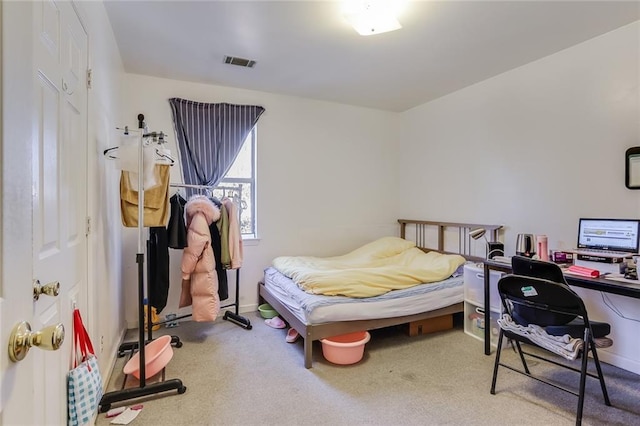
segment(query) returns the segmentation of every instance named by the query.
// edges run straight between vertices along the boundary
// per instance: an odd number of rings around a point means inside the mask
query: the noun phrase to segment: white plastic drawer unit
[[[487,326],[484,309],[475,305],[471,302],[466,301],[464,304],[464,330],[465,334],[469,335],[479,340],[484,341],[484,337],[485,327]],[[491,345],[496,348],[500,329],[497,321],[501,314],[498,311],[490,310],[490,321],[488,325],[490,328]],[[503,339],[503,348],[507,346],[507,339]]]
[[[464,266],[464,297],[465,301],[471,302],[477,306],[484,307],[484,268],[482,264],[468,264]],[[504,273],[492,270],[490,273],[490,305],[492,311],[501,311],[501,303],[497,288],[497,283]]]

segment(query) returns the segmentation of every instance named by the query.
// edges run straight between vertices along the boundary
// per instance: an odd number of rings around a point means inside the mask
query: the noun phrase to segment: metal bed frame
[[[313,346],[314,341],[329,337],[352,332],[376,329],[398,325],[456,313],[463,312],[463,301],[437,310],[397,317],[348,321],[340,321],[317,324],[305,324],[291,311],[284,305],[265,287],[264,282],[258,282],[260,300],[270,304],[287,323],[296,330],[304,339],[304,368],[312,368]],[[470,260],[480,261],[486,259],[473,254],[473,247],[469,233],[473,229],[484,228],[491,237],[492,241],[497,241],[501,225],[491,225],[413,220],[399,219],[401,238],[413,240],[419,248],[425,251],[435,251],[452,254],[459,254]]]

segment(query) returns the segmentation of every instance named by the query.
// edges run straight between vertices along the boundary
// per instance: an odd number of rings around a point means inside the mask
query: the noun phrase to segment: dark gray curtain
[[[203,103],[177,98],[168,99],[172,109],[177,142],[182,168],[184,183],[189,184],[216,186],[225,175],[235,160],[244,141],[265,109],[261,106],[241,105],[234,105],[226,103]],[[188,197],[196,192],[187,188]]]

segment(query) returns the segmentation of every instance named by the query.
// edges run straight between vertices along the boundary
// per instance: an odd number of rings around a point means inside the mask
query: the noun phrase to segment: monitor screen
[[[578,248],[587,248],[629,252],[630,253],[638,253],[639,235],[640,221],[628,219],[580,219],[578,238]]]

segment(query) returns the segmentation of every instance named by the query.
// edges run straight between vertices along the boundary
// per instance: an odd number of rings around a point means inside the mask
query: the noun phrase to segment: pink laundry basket
[[[173,355],[173,350],[171,346],[171,336],[167,335],[160,337],[145,345],[145,378],[150,378],[162,370],[169,362]],[[138,351],[125,365],[123,371],[126,374],[130,374],[139,379],[140,377],[140,355]]]
[[[323,355],[329,361],[335,364],[347,365],[357,363],[363,358],[365,345],[370,339],[370,334],[366,331],[361,331],[330,337],[325,339],[321,339]]]

